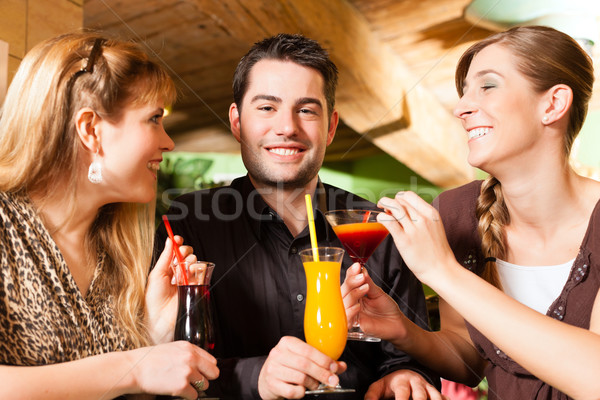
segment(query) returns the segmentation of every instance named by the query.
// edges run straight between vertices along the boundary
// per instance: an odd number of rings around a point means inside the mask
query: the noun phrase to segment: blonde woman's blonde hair
[[[512,52],[517,68],[531,83],[534,90],[541,93],[558,84],[564,84],[570,87],[573,93],[573,99],[568,116],[568,126],[564,136],[564,149],[565,165],[567,165],[570,152],[575,139],[583,125],[592,93],[594,77],[592,60],[574,39],[566,34],[549,27],[539,26],[521,26],[491,36],[471,46],[460,59],[456,71],[455,82],[458,93],[462,97],[465,80],[472,60],[478,53],[489,45],[496,44],[503,46]],[[503,196],[500,181],[491,175],[483,182],[477,206],[476,213],[479,221],[478,230],[482,240],[482,251],[487,260],[482,276],[497,287],[501,287],[495,262],[496,258],[503,259],[506,255],[506,244],[504,228],[511,220]]]
[[[66,197],[72,203],[77,195],[77,181],[82,169],[77,167],[83,147],[75,128],[76,111],[89,106],[104,117],[118,122],[125,106],[142,105],[161,100],[170,105],[175,100],[176,90],[172,80],[161,66],[150,60],[138,44],[113,39],[95,32],[77,32],[63,35],[44,41],[33,48],[24,58],[7,93],[0,120],[0,190],[25,195],[35,194],[43,196],[51,191],[55,182],[66,181],[68,190]],[[85,244],[92,258],[105,254],[104,279],[110,279],[107,296],[114,298],[117,321],[135,346],[146,345],[149,340],[144,322],[144,296],[154,238],[154,204],[112,203],[101,208],[87,236]],[[97,48],[97,55],[92,70],[81,71],[87,64],[95,43]]]

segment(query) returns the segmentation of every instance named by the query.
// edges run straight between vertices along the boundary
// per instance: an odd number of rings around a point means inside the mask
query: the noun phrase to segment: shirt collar
[[[325,212],[328,211],[328,195],[327,188],[319,178],[313,198],[316,199],[313,204],[313,210],[315,221],[315,229],[317,233],[317,237],[325,238],[328,243],[335,239],[335,235],[325,216]]]
[[[261,224],[276,221],[283,222],[276,212],[270,207],[258,193],[250,180],[247,174],[241,181],[238,189],[241,194],[245,204],[244,210],[247,215],[249,223],[257,238],[261,238]],[[326,220],[325,213],[327,210],[328,199],[327,188],[319,178],[315,192],[312,196],[313,200],[313,212],[315,220],[315,229],[318,237],[330,241],[334,239],[335,235]],[[300,233],[298,237],[308,235],[308,228]]]
[[[262,221],[269,221],[273,220],[273,216],[272,211],[253,185],[248,175],[240,179],[238,190],[242,196],[243,212],[246,216],[249,223],[256,237],[260,237],[260,229]]]

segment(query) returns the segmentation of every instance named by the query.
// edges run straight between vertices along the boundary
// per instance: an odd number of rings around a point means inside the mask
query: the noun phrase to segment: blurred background
[[[51,36],[85,27],[107,31],[120,37],[143,43],[150,54],[170,71],[179,89],[179,99],[165,119],[165,127],[176,143],[175,151],[166,155],[160,173],[157,213],[164,212],[170,200],[183,192],[226,184],[245,173],[237,143],[230,134],[227,113],[232,100],[231,79],[238,61],[254,42],[280,32],[301,33],[319,41],[330,53],[341,73],[336,101],[341,121],[336,137],[328,150],[321,178],[325,181],[354,192],[373,201],[401,190],[413,190],[430,202],[442,190],[460,185],[483,175],[466,164],[466,136],[459,122],[451,113],[457,98],[454,86],[454,69],[459,57],[468,46],[494,32],[518,25],[537,24],[552,26],[573,36],[593,56],[597,71],[600,52],[598,47],[600,3],[593,0],[188,0],[0,0],[0,104],[22,58],[35,44]],[[600,91],[596,82],[588,117],[572,153],[572,163],[581,174],[600,180]],[[446,384],[446,392],[453,400],[485,398],[484,381],[479,390],[472,390]],[[435,294],[429,292],[433,328],[437,327]]]

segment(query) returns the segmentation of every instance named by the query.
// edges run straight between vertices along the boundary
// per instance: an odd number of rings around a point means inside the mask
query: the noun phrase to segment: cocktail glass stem
[[[353,320],[351,328],[348,331],[348,340],[362,341],[371,342],[380,342],[382,339],[372,336],[371,336],[362,331],[360,324],[359,315],[356,315]],[[364,264],[360,263],[362,272],[365,268]]]

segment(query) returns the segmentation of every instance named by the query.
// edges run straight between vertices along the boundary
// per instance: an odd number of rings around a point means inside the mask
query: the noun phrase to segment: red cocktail
[[[192,284],[178,286],[178,292],[179,300],[177,316],[177,321],[174,334],[174,340],[184,340],[211,352],[214,348],[214,342],[210,304],[210,298],[209,285],[198,285]]]
[[[377,222],[367,222],[365,223],[352,223],[333,226],[334,231],[353,261],[364,265],[376,248],[388,234],[387,229],[381,224]]]
[[[377,247],[385,238],[388,234],[387,229],[381,224],[377,222],[377,216],[381,211],[347,209],[349,210],[335,210],[326,212],[325,215],[328,221],[332,226],[338,238],[354,262],[358,262],[364,268],[367,261]],[[348,339],[353,340],[379,342],[381,339],[365,334],[360,328],[357,318],[348,333]]]
[[[178,286],[178,305],[177,316],[174,333],[174,340],[184,340],[192,343],[208,351],[214,350],[214,338],[212,322],[210,299],[210,281],[214,267],[213,263],[201,261],[195,262],[183,262],[182,264],[176,263],[175,273]],[[185,279],[181,276],[185,273]]]

